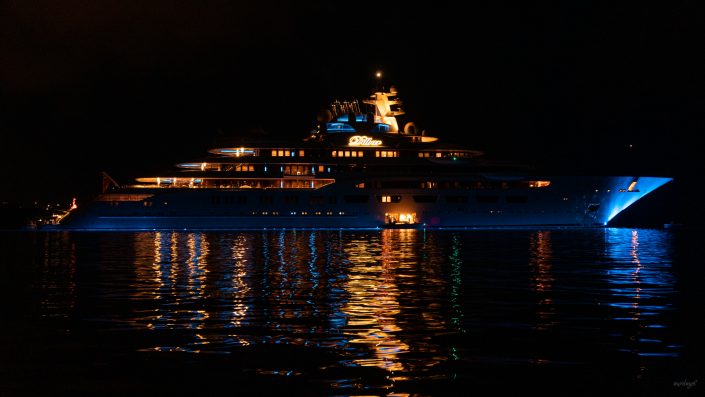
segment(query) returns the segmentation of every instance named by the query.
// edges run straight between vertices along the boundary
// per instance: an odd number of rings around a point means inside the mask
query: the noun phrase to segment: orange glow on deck
[[[130,185],[129,188],[181,188],[200,189],[204,188],[227,189],[252,188],[261,189],[318,189],[331,184],[335,182],[335,179],[321,178],[316,178],[306,175],[300,175],[296,177],[272,178],[187,178],[165,177],[148,177],[136,178],[137,185]]]
[[[536,181],[529,181],[529,187],[532,188],[541,188],[550,186],[551,182],[549,181],[540,180]]]
[[[385,213],[385,224],[413,224],[417,222],[416,213]]]

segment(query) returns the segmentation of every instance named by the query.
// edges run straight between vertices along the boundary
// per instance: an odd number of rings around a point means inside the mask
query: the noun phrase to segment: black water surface
[[[696,230],[588,229],[580,230],[519,230],[425,231],[421,230],[323,231],[80,233],[5,232],[0,234],[0,273],[2,292],[0,334],[0,395],[308,395],[485,395],[511,391],[587,395],[602,393],[699,395],[704,387],[703,265],[705,233]]]

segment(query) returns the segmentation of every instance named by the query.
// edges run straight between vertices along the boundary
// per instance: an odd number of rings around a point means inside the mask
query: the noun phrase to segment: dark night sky
[[[334,98],[364,97],[374,85],[373,71],[383,69],[386,83],[396,85],[411,119],[428,132],[484,150],[494,158],[511,158],[583,172],[640,173],[675,176],[681,182],[703,174],[702,148],[692,136],[702,137],[705,126],[705,100],[703,46],[705,13],[696,1],[669,1],[662,4],[576,1],[550,6],[512,6],[500,1],[466,7],[435,0],[432,6],[416,6],[403,2],[312,2],[146,1],[10,0],[0,2],[0,124],[2,160],[0,199],[7,201],[42,199],[69,200],[71,196],[88,197],[99,189],[99,171],[105,170],[125,181],[137,174],[200,157],[218,135],[248,131],[260,127],[273,133],[303,136],[313,125],[316,112]]]

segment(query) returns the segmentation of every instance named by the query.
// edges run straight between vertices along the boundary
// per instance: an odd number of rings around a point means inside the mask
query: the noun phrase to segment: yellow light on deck
[[[637,182],[636,180],[631,182],[627,190],[630,192],[633,192],[637,184]]]
[[[359,135],[354,135],[349,138],[348,142],[348,146],[383,146],[383,141],[374,139],[372,137]]]
[[[529,185],[528,183],[529,188],[541,188],[550,186],[551,182],[549,181],[529,181]]]
[[[383,77],[382,76],[382,75],[381,71],[377,71],[376,73],[376,77],[379,78]]]

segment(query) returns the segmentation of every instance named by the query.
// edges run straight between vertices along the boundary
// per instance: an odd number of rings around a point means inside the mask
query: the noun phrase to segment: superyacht
[[[209,150],[209,154],[197,160],[176,164],[172,173],[137,177],[133,183],[121,185],[104,173],[104,191],[91,202],[73,209],[58,224],[63,229],[110,230],[313,228],[447,228],[496,227],[578,227],[605,226],[619,213],[649,193],[669,182],[671,178],[636,175],[608,176],[567,176],[538,174],[503,163],[485,160],[481,151],[449,144],[418,130],[413,123],[398,125],[398,116],[403,114],[396,90],[379,88],[363,101],[336,101],[318,116],[316,129],[296,140],[276,140],[260,135],[233,139]]]

